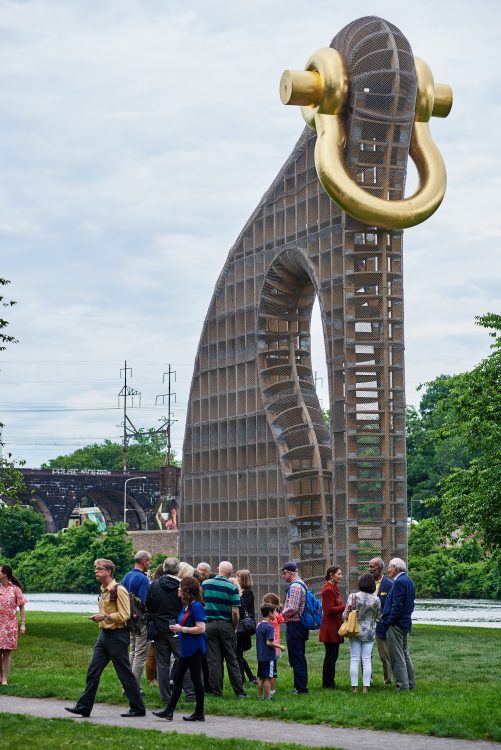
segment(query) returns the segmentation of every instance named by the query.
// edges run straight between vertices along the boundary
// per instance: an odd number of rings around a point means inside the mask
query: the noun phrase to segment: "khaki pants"
[[[146,624],[144,625],[139,634],[135,634],[131,633],[130,638],[130,646],[129,659],[132,671],[139,685],[140,684],[150,645],[150,642],[147,636]]]
[[[382,664],[383,668],[384,680],[385,685],[391,684],[392,680],[392,675],[391,662],[389,650],[387,640],[376,636],[376,640],[379,654]]]

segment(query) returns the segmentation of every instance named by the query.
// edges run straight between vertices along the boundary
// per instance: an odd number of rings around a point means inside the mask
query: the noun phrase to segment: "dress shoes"
[[[202,722],[206,721],[205,720],[205,716],[202,714],[198,714],[194,713],[190,715],[182,717],[184,721],[193,722],[197,721]]]
[[[129,709],[127,712],[121,713],[121,717],[128,718],[140,717],[144,717],[146,714],[146,710],[140,711],[133,709]]]
[[[90,711],[86,709],[80,708],[79,709],[76,705],[75,707],[65,707],[65,710],[70,713],[73,714],[86,718],[90,716]]]
[[[157,711],[152,711],[153,715],[159,718],[162,718],[168,721],[172,721],[173,719],[173,713],[169,712],[164,709],[165,710]]]

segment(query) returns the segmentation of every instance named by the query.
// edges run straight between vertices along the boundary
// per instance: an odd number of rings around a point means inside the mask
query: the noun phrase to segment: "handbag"
[[[237,628],[237,634],[254,635],[256,632],[256,624],[254,619],[246,611],[245,616],[241,619],[239,621]]]
[[[347,619],[341,626],[338,632],[340,636],[349,638],[357,636],[360,632],[360,627],[358,622],[357,611],[358,610],[354,609],[349,612]]]

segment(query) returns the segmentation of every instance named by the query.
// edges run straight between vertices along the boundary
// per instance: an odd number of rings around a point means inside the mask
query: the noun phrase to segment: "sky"
[[[397,3],[386,0],[339,2],[201,0],[0,0],[0,147],[2,170],[0,189],[0,276],[11,280],[7,293],[18,305],[5,311],[9,333],[20,341],[0,354],[0,419],[4,424],[4,450],[34,468],[53,457],[106,438],[120,440],[122,415],[117,396],[124,384],[119,375],[127,359],[130,386],[141,393],[129,415],[137,428],[160,427],[167,410],[155,397],[167,391],[162,379],[170,364],[175,372],[172,445],[180,454],[194,358],[213,289],[231,246],[301,134],[304,125],[297,108],[282,106],[277,91],[283,69],[301,69],[313,51],[326,45],[343,26],[362,15],[378,15],[394,23],[408,37],[415,55],[427,60],[436,80],[453,86],[454,106],[447,120],[432,119],[431,131],[448,167],[448,186],[443,205],[429,221],[404,233],[404,266],[407,402],[419,403],[417,387],[440,374],[469,370],[489,353],[489,335],[475,324],[475,315],[501,311],[500,196],[501,4],[494,0]],[[322,405],[329,406],[322,337],[317,316],[313,320],[314,366]]]

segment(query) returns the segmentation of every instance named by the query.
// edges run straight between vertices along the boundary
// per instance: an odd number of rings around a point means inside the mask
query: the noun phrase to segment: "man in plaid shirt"
[[[288,587],[282,615],[286,624],[286,635],[289,663],[293,670],[295,694],[308,694],[307,680],[308,682],[307,663],[305,653],[305,645],[309,635],[308,629],[300,622],[306,602],[306,585],[299,577],[297,564],[293,562],[287,562],[282,566],[281,573]]]

